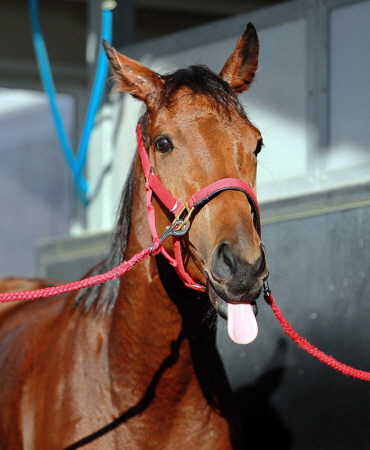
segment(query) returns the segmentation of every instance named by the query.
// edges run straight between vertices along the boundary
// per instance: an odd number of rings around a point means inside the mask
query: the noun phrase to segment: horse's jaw
[[[232,341],[238,344],[248,344],[254,341],[258,334],[258,325],[256,319],[256,317],[258,310],[256,302],[248,303],[235,303],[227,302],[221,298],[211,284],[209,286],[209,295],[212,303],[219,315],[227,321],[228,325],[227,327],[229,336]]]

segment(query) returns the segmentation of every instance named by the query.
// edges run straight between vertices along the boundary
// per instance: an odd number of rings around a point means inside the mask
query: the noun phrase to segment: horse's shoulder
[[[83,352],[89,354],[89,349],[94,348],[99,352],[106,337],[106,330],[110,317],[98,318],[93,319],[93,310],[85,315],[81,308],[76,308],[74,304],[75,292],[54,297],[50,297],[27,301],[18,301],[4,307],[0,303],[0,367],[4,361],[4,357],[9,363],[18,361],[19,365],[17,370],[22,370],[20,366],[27,372],[32,367],[28,367],[28,361],[33,368],[37,359],[39,366],[52,360],[57,366],[62,360],[73,359],[75,352]],[[22,290],[38,289],[62,284],[54,280],[30,279],[12,277],[0,281],[0,292],[7,292]]]
[[[12,362],[19,361],[24,362],[26,355],[31,353],[35,348],[40,347],[47,341],[49,335],[57,328],[66,306],[67,296],[62,296],[58,297],[26,301],[19,301],[10,303],[0,304],[0,361],[6,359],[6,365],[12,366]],[[0,292],[10,292],[44,288],[58,284],[56,281],[10,277],[5,279],[0,280]]]

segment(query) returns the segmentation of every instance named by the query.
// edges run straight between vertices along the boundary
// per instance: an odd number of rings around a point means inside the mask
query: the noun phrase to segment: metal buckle
[[[186,232],[187,228],[186,224],[189,220],[191,215],[194,210],[194,205],[191,209],[188,204],[189,203],[185,203],[185,204],[181,210],[175,217],[173,222],[171,226],[172,228],[175,224],[176,226],[176,232],[181,232],[180,234],[172,233],[175,235],[182,235]],[[181,217],[184,213],[185,211],[186,213],[185,217],[182,220]]]
[[[172,235],[176,236],[180,236],[186,233],[187,229],[188,229],[186,224],[181,220],[178,220],[173,222],[171,226],[167,226],[165,230],[165,231],[160,238],[161,244],[168,236]]]
[[[182,220],[178,220],[173,222],[171,226],[167,226],[164,233],[162,234],[160,238],[159,238],[161,243],[169,236],[180,236],[186,233],[186,232],[188,228],[186,224]],[[154,241],[150,247],[149,256],[152,256],[152,252],[154,245]],[[177,227],[179,227],[180,226],[179,230]]]

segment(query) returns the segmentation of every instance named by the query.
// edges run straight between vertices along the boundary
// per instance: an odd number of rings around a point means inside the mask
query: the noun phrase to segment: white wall
[[[57,139],[51,117],[48,102],[45,94],[37,91],[12,90],[0,89],[0,276],[18,275],[31,276],[36,275],[35,258],[35,240],[48,236],[69,235],[70,221],[74,214],[75,203],[71,178]],[[71,95],[58,95],[58,101],[67,131],[72,139],[75,131],[75,102]]]

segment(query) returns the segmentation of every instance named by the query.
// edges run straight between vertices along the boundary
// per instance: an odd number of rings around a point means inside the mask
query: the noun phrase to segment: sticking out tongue
[[[257,337],[258,331],[258,327],[256,319],[251,304],[236,304],[228,303],[228,333],[231,340],[238,344],[248,344],[252,342]]]

